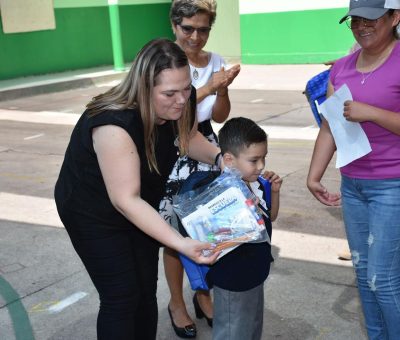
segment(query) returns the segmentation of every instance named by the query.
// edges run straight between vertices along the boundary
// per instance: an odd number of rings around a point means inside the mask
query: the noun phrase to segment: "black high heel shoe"
[[[213,327],[213,318],[209,318],[203,311],[200,306],[197,297],[197,293],[195,293],[193,297],[193,303],[195,311],[196,316],[198,319],[205,318],[209,327]]]
[[[174,322],[171,311],[169,305],[168,306],[168,311],[170,318],[172,326],[177,336],[181,338],[195,338],[197,334],[197,332],[196,327],[194,323],[187,325],[183,327],[178,327]]]

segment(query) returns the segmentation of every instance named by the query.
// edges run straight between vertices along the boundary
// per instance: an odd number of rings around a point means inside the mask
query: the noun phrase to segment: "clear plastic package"
[[[237,246],[239,244],[247,242],[270,242],[262,216],[258,209],[258,200],[241,179],[240,173],[234,169],[225,168],[222,174],[209,184],[198,189],[174,196],[173,201],[173,207],[181,222],[190,237],[198,240],[215,244],[217,250],[221,250]]]

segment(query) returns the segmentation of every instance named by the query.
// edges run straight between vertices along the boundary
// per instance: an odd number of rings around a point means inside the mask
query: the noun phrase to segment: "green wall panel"
[[[142,46],[150,40],[155,38],[162,37],[174,39],[169,18],[169,13],[170,3],[164,3],[160,4],[143,5],[129,6],[120,6],[120,13],[121,35],[125,62],[131,62]]]
[[[319,10],[284,12],[249,14],[240,15],[241,31],[242,63],[250,64],[285,64],[308,63],[319,63],[346,55],[354,40],[351,32],[345,24],[339,26],[338,21],[343,15],[343,9],[329,9],[327,10]]]
[[[94,7],[82,9],[55,9],[56,26],[55,30],[38,31],[26,33],[5,34],[0,31],[0,46],[2,46],[0,53],[0,79],[37,74],[49,73],[110,63],[112,62],[112,56],[108,12],[107,7]]]
[[[0,25],[0,80],[32,75],[51,73],[113,64],[113,60],[108,6],[99,7],[61,8],[55,8],[56,30],[37,31],[26,33],[4,34]],[[166,37],[173,38],[168,17],[170,3],[119,6],[120,12],[121,32],[124,56],[125,62],[131,62],[138,51],[148,40],[158,37]]]

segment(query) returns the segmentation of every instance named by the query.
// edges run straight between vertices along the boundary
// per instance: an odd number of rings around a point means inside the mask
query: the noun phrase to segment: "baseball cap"
[[[374,20],[379,18],[385,14],[391,8],[387,6],[391,4],[386,5],[387,2],[391,3],[395,3],[398,1],[390,0],[350,0],[349,10],[347,14],[338,22],[343,23],[347,17],[351,16],[355,16],[365,18],[370,20]]]

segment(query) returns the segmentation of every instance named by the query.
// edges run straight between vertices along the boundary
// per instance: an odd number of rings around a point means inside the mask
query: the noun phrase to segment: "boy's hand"
[[[284,180],[277,175],[277,174],[272,171],[265,171],[262,176],[266,179],[271,183],[271,191],[274,192],[279,192],[280,189],[283,181]]]

